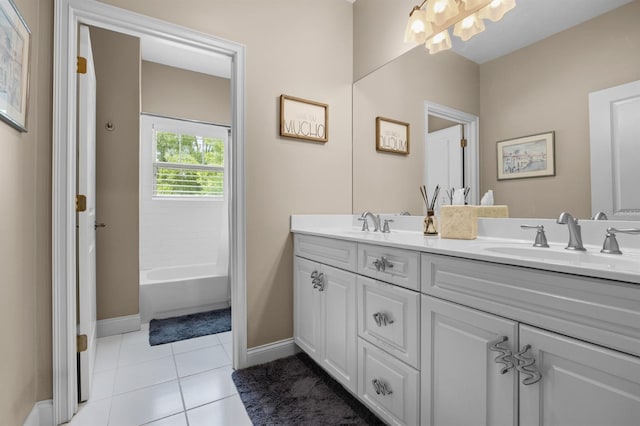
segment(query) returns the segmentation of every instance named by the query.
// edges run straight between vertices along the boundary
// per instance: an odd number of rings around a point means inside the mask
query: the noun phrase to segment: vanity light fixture
[[[465,41],[485,30],[483,19],[488,19],[494,22],[500,21],[506,12],[516,7],[515,0],[424,0],[419,6],[415,6],[411,11],[405,32],[404,41],[410,43],[425,43],[425,47],[433,54],[451,48],[451,41],[448,28],[453,26],[453,34]]]

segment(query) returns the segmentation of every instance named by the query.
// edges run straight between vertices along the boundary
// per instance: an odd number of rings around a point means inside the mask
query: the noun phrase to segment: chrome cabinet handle
[[[517,371],[526,376],[522,381],[522,385],[531,385],[536,383],[541,380],[542,376],[536,369],[532,367],[535,363],[535,359],[532,357],[528,357],[524,355],[531,347],[531,345],[527,344],[518,352],[514,356],[518,363],[516,367]]]
[[[325,282],[324,281],[324,274],[320,273],[316,270],[314,270],[311,274],[312,282],[314,290],[315,289],[319,289],[319,291],[324,291]]]
[[[378,327],[386,326],[395,322],[389,318],[388,317],[386,313],[382,312],[377,312],[373,314],[374,321],[375,321]]]
[[[373,379],[372,382],[373,387],[376,392],[376,394],[385,396],[393,393],[386,383],[381,380],[377,379]]]
[[[505,348],[498,346],[508,341],[508,336],[501,336],[496,340],[490,343],[489,350],[501,353],[493,360],[497,363],[505,365],[500,369],[500,374],[505,374],[514,367],[514,364],[510,358],[513,354],[509,348]]]
[[[386,268],[393,268],[393,264],[385,257],[383,255],[380,259],[376,259],[373,263],[373,264],[376,268],[377,271],[380,271],[385,272]]]

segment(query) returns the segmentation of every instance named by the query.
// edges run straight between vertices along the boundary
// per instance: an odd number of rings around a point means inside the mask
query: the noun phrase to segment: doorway
[[[150,35],[190,49],[219,53],[230,57],[232,65],[231,82],[233,143],[230,147],[229,184],[233,196],[229,204],[231,300],[234,307],[232,318],[233,336],[233,367],[240,368],[246,364],[246,297],[244,171],[244,77],[245,56],[244,46],[101,3],[76,0],[57,0],[55,6],[54,51],[53,183],[52,229],[53,249],[52,269],[53,295],[53,418],[55,425],[69,420],[77,409],[76,334],[76,214],[75,210],[77,150],[76,128],[77,96],[75,66],[79,23],[135,36]]]

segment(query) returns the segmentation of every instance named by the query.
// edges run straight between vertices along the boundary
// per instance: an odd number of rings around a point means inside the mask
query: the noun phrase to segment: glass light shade
[[[429,51],[430,54],[434,54],[451,48],[451,42],[448,30],[444,30],[426,41],[425,46]]]
[[[426,21],[426,12],[420,9],[414,9],[409,18],[405,32],[404,41],[406,43],[417,43],[419,44],[424,43],[427,37],[432,34],[433,30],[430,22]]]
[[[493,0],[490,4],[483,8],[478,12],[480,18],[487,19],[496,22],[500,20],[505,14],[516,6],[515,0]]]
[[[455,24],[454,29],[454,35],[460,37],[463,41],[467,41],[472,37],[484,31],[485,27],[484,22],[476,14],[472,14],[461,21]]]
[[[441,25],[456,15],[460,11],[455,0],[430,0],[427,5],[426,12],[426,19],[431,22],[432,22],[437,26]]]
[[[469,10],[479,6],[487,1],[485,0],[461,0],[463,1],[465,10]]]

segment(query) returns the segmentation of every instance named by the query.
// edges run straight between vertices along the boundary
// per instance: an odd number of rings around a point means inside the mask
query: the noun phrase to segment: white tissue
[[[464,188],[459,188],[461,189],[454,189],[454,192],[452,201],[452,205],[464,205],[465,203]]]
[[[494,205],[494,203],[493,190],[488,190],[483,196],[480,201],[480,205],[485,206],[489,206]]]

